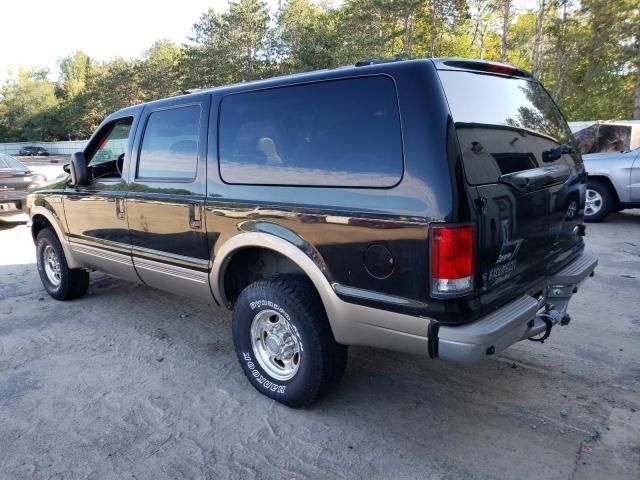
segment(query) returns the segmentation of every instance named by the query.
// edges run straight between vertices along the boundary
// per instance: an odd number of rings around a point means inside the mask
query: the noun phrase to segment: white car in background
[[[583,154],[582,158],[588,175],[585,209],[585,221],[592,222],[598,222],[604,220],[610,213],[629,208],[640,208],[640,147],[630,151],[620,151],[601,153]]]

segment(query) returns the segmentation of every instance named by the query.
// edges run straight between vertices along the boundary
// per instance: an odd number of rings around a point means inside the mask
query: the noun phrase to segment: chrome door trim
[[[133,261],[130,252],[125,253],[121,253],[108,248],[102,244],[89,245],[84,242],[80,243],[70,242],[70,249],[82,267],[94,269],[119,278],[137,283],[141,281],[134,267]],[[109,242],[109,247],[114,248],[114,245],[123,245],[116,242]]]
[[[85,244],[83,245],[71,242],[71,248],[73,252],[83,254],[118,263],[130,266],[134,266],[130,255],[126,254],[118,253],[97,247],[93,247]]]
[[[187,268],[180,267],[163,262],[161,262],[135,257],[134,262],[135,267],[138,268],[163,274],[194,282],[201,284],[206,284],[208,281],[208,272],[203,272]]]
[[[134,257],[134,262],[137,266],[139,260],[142,260],[157,263],[161,265],[169,265],[176,264],[183,268],[186,268],[192,270],[198,270],[202,272],[208,272],[209,268],[209,260],[185,256],[134,245],[132,245],[132,253]]]
[[[131,256],[131,245],[127,244],[94,237],[90,237],[69,233],[68,236],[69,242],[73,245],[81,245],[96,248],[101,251],[108,251],[125,255],[129,257]]]

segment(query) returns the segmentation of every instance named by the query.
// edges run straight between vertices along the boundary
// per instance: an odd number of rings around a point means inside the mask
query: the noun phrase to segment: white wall
[[[77,140],[75,141],[41,142],[24,142],[4,143],[0,143],[0,153],[3,153],[11,155],[18,155],[20,149],[25,146],[36,146],[45,148],[51,155],[70,155],[75,152],[84,150],[89,140]]]

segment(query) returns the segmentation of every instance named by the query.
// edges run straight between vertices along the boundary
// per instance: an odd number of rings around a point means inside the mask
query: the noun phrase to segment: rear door
[[[134,265],[141,279],[148,285],[177,293],[210,301],[211,297],[208,281],[209,257],[203,211],[206,193],[206,163],[207,133],[210,99],[210,94],[178,97],[161,102],[156,102],[146,107],[142,115],[140,133],[136,140],[134,160],[131,164],[129,191],[127,195],[126,206]]]
[[[547,93],[538,82],[529,79],[470,71],[442,70],[439,73],[452,114],[468,186],[475,193],[479,212],[477,264],[479,269],[481,300],[485,305],[503,303],[534,288],[582,248],[577,226],[582,223],[584,199],[584,180],[582,163],[572,136],[562,116]]]

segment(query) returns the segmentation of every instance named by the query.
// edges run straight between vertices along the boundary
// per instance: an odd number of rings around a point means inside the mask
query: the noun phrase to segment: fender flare
[[[428,319],[414,316],[400,314],[346,302],[341,299],[334,290],[331,283],[317,263],[302,250],[287,240],[268,233],[258,232],[238,233],[224,242],[216,253],[210,274],[210,285],[214,296],[220,304],[229,307],[229,303],[224,292],[224,278],[225,270],[234,253],[245,248],[257,247],[269,249],[285,256],[299,267],[310,279],[321,298],[334,338],[340,343],[347,345],[365,345],[425,355],[427,351],[427,335]]]
[[[259,232],[249,232],[236,235],[225,242],[216,253],[210,274],[210,283],[214,297],[219,301],[220,305],[231,307],[225,294],[224,283],[225,271],[233,255],[242,249],[256,247],[269,249],[285,256],[299,267],[307,276],[311,280],[320,296],[333,331],[336,332],[335,318],[336,320],[335,310],[341,301],[333,290],[329,281],[315,262],[300,249],[288,241],[271,234]]]
[[[288,241],[271,234],[259,232],[249,232],[236,235],[229,239],[220,247],[215,256],[210,274],[210,281],[214,297],[219,300],[220,304],[228,307],[229,303],[224,290],[224,276],[228,265],[234,254],[243,249],[255,247],[269,249],[285,256],[299,267],[310,279],[323,298],[324,304],[324,298],[322,290],[335,295],[328,280],[314,261],[300,249]]]
[[[32,223],[34,217],[41,216],[45,218],[52,226],[56,235],[62,246],[66,258],[67,264],[70,269],[80,268],[81,266],[78,261],[74,257],[70,245],[66,237],[65,233],[60,225],[60,219],[44,206],[40,205],[33,205],[30,211],[30,219]]]

